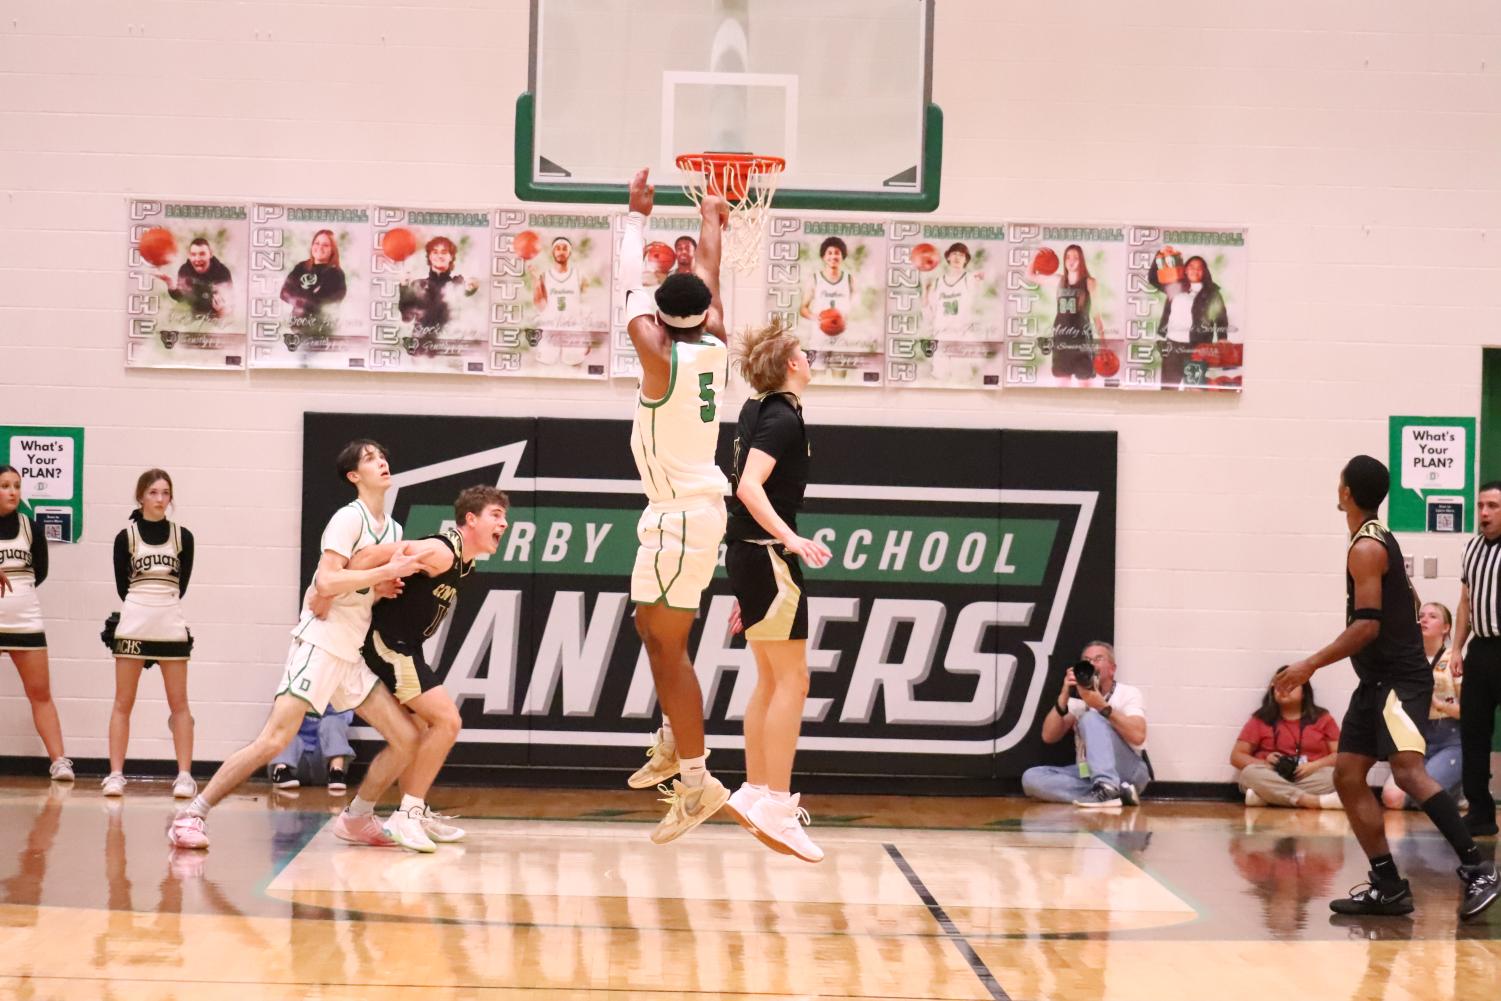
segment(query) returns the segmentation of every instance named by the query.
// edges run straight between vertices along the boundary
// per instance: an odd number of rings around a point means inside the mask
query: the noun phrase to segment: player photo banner
[[[1072,745],[1042,746],[1037,725],[1086,642],[1113,636],[1116,436],[1102,433],[812,425],[809,430],[816,477],[798,529],[825,542],[834,554],[829,566],[805,572],[810,599],[810,693],[798,758],[799,773],[1016,779],[1032,763],[1072,759]],[[629,422],[308,413],[304,426],[302,580],[312,573],[325,520],[351,496],[329,472],[340,448],[352,438],[371,437],[387,446],[395,462],[389,509],[412,539],[435,532],[452,519],[452,500],[466,485],[497,484],[510,495],[509,528],[498,552],[463,581],[453,614],[428,643],[429,659],[458,703],[465,726],[452,760],[470,766],[518,765],[631,770],[639,764],[647,735],[660,718],[649,667],[632,624],[629,583],[642,505],[629,446]],[[745,710],[757,677],[743,639],[728,632],[733,599],[722,569],[703,599],[689,647],[705,696],[708,741],[720,769],[738,770]],[[721,463],[729,457],[733,426],[722,424]],[[876,454],[902,456],[901,463],[871,464]]]
[[[371,213],[369,207],[300,206],[257,203],[251,209],[250,365],[257,368],[367,369],[383,367],[372,340],[371,289]]]
[[[1122,386],[1122,358],[1124,342],[1124,286],[1127,257],[1124,227],[1013,223],[1008,226],[1005,281],[1008,303],[1004,385],[1031,388],[1116,388]]]
[[[247,205],[157,200],[131,200],[128,204],[129,228],[126,367],[214,369],[243,369],[246,355]]]
[[[1005,227],[1000,224],[980,225],[942,224],[903,219],[888,223],[886,378],[889,385],[920,388],[991,389],[1001,385],[1005,334]]]
[[[553,210],[503,209],[495,210],[492,241],[490,341],[488,347],[488,369],[493,375],[596,380],[608,378],[612,245],[611,216],[604,214],[582,215]]]
[[[1194,391],[1242,391],[1248,253],[1244,229],[1192,229],[1155,226],[1135,226],[1128,228],[1129,266],[1127,277],[1127,375],[1133,387]]]
[[[772,215],[767,224],[766,272],[769,319],[795,331],[808,356],[815,384],[875,386],[882,385],[886,344],[886,226],[882,223]]]
[[[482,375],[486,373],[490,284],[485,280],[490,264],[490,210],[441,210],[380,207],[373,210],[374,237],[371,258],[372,288],[370,368],[391,371],[456,373]]]
[[[639,263],[640,275],[623,275],[624,280],[613,281],[613,288],[623,290],[633,285],[652,291],[672,273],[694,274],[701,218],[696,215],[653,214],[648,220],[643,258]],[[640,363],[626,330],[623,295],[613,297],[611,309],[611,375],[615,378],[640,379]],[[632,265],[620,258],[619,247],[625,216],[617,214],[613,219],[615,247],[614,264],[618,274]],[[727,273],[720,285],[728,328],[734,285]]]

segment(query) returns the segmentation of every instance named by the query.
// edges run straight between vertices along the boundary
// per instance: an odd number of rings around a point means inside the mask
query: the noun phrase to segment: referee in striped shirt
[[[1496,711],[1501,702],[1501,480],[1483,483],[1477,497],[1477,515],[1480,531],[1467,545],[1462,560],[1462,586],[1450,664],[1454,677],[1464,676],[1461,692],[1461,733],[1463,790],[1470,807],[1464,819],[1473,835],[1497,835],[1496,804],[1490,793],[1490,757]],[[1464,643],[1473,634],[1474,638],[1466,652]]]

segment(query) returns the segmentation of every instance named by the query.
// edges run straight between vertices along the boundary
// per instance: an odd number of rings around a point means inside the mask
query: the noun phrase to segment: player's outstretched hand
[[[650,168],[642,168],[633,177],[629,186],[629,211],[649,216],[652,212],[654,201],[654,186],[650,184],[648,178]]]
[[[1285,696],[1298,689],[1311,678],[1314,671],[1307,661],[1301,661],[1281,669],[1274,675],[1274,685],[1277,692]]]
[[[729,620],[729,631],[732,636],[741,633],[744,627],[739,602],[735,600],[730,613]]]
[[[727,227],[730,216],[730,205],[723,197],[706,193],[701,202],[700,208],[702,216],[705,221],[717,223],[721,228]]]
[[[333,603],[333,598],[314,592],[308,603],[309,611],[318,619],[326,619]]]
[[[786,548],[809,566],[815,569],[820,568],[826,564],[831,557],[831,552],[828,547],[815,540],[795,536],[785,544]]]

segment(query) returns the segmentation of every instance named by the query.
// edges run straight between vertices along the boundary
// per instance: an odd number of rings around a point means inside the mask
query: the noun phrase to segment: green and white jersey
[[[360,650],[370,626],[374,596],[371,589],[343,594],[333,599],[332,607],[324,619],[316,618],[308,608],[308,602],[315,592],[311,583],[304,597],[302,616],[293,632],[294,637],[319,648],[343,661],[360,660]],[[361,501],[356,499],[334,513],[322,536],[320,552],[332,551],[350,560],[359,551],[374,545],[402,541],[401,525],[391,518],[377,519]]]
[[[704,334],[700,340],[677,340],[672,343],[671,372],[667,392],[660,400],[648,401],[639,392],[632,433],[632,448],[644,492],[651,503],[667,503],[703,495],[721,496],[728,488],[728,480],[714,461],[719,429],[717,406],[727,383],[728,350],[720,339]]]

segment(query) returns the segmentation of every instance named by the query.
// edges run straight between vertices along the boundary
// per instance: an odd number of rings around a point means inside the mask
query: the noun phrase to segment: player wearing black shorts
[[[1300,688],[1316,670],[1349,657],[1360,680],[1342,724],[1334,782],[1360,845],[1370,860],[1370,881],[1330,904],[1337,915],[1402,915],[1414,910],[1409,883],[1400,877],[1385,836],[1382,810],[1369,789],[1368,773],[1378,760],[1387,759],[1398,787],[1420,805],[1459,856],[1464,895],[1459,914],[1465,919],[1477,916],[1501,895],[1495,863],[1484,861],[1452,798],[1424,769],[1425,740],[1419,721],[1425,721],[1434,686],[1417,621],[1418,601],[1406,573],[1403,558],[1394,536],[1375,516],[1389,489],[1389,472],[1379,460],[1360,454],[1347,463],[1340,476],[1337,505],[1345,513],[1351,538],[1347,553],[1347,627],[1331,645],[1279,672],[1274,683],[1281,693]]]
[[[770,848],[811,862],[821,861],[824,852],[802,830],[809,817],[789,787],[808,683],[806,648],[809,624],[801,561],[820,568],[831,555],[822,543],[799,536],[796,521],[806,488],[811,455],[799,397],[811,378],[807,359],[794,334],[774,326],[746,334],[736,349],[740,370],[757,394],[744,403],[739,417],[730,479],[735,492],[728,506],[726,567],[737,602],[735,628],[743,628],[758,666],[757,686],[745,713],[746,782],[730,798],[724,809]]]
[[[416,819],[432,842],[462,841],[465,832],[428,808],[425,799],[462,727],[456,705],[427,661],[422,644],[439,630],[453,603],[461,579],[473,570],[475,558],[495,553],[507,525],[508,498],[502,491],[488,485],[466,488],[454,502],[455,525],[432,536],[406,543],[409,551],[420,558],[422,571],[406,579],[399,595],[376,603],[362,650],[363,661],[407,709],[426,723],[411,764],[399,779],[403,797],[399,810]]]

